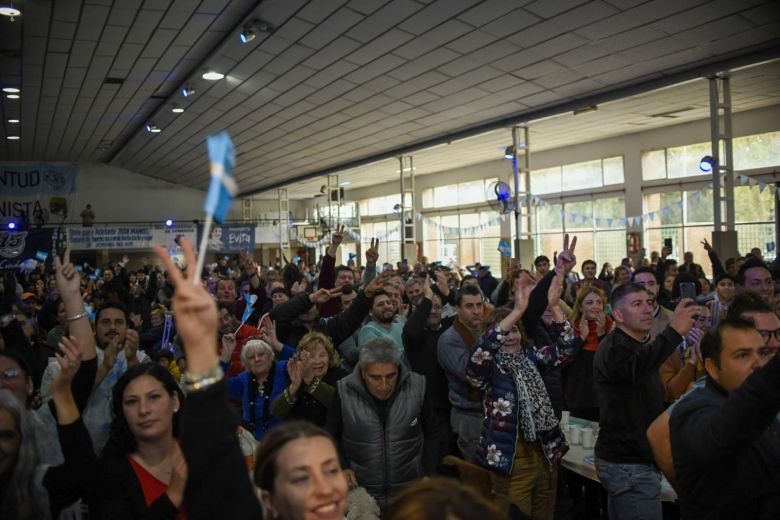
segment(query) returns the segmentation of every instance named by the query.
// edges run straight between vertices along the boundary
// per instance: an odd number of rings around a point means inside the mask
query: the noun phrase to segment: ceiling
[[[774,0],[311,0],[14,0],[24,13],[14,21],[0,19],[0,85],[22,87],[21,100],[0,99],[3,136],[18,135],[21,139],[0,141],[0,160],[90,161],[102,162],[191,187],[206,189],[209,174],[204,142],[207,135],[227,128],[234,140],[238,155],[235,177],[243,193],[255,193],[288,183],[292,198],[318,194],[322,180],[299,182],[304,178],[372,162],[414,149],[416,173],[429,173],[494,158],[510,137],[505,125],[529,119],[536,150],[572,144],[572,125],[592,139],[707,117],[706,81],[701,80],[659,90],[655,88],[701,74],[710,64],[739,65],[780,57],[780,10]],[[771,63],[734,72],[735,111],[780,103],[778,65]],[[350,169],[354,186],[396,179],[398,173],[373,166]],[[238,37],[244,23],[257,17],[276,28],[243,45]],[[596,101],[600,109],[577,117],[549,117]],[[227,75],[214,83],[200,77],[208,67]],[[185,100],[179,90],[190,83],[196,94]],[[153,121],[163,131],[148,135],[144,126]],[[657,115],[691,106],[673,118]],[[184,114],[171,113],[172,102],[182,105]],[[441,141],[453,145],[421,150]]]

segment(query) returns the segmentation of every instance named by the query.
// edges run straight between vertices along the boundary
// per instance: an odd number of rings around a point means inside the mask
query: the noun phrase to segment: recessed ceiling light
[[[18,119],[8,119],[8,123],[15,124],[19,123],[21,121]]]
[[[211,70],[206,71],[202,76],[203,79],[212,81],[216,81],[224,78],[224,74]]]
[[[10,5],[6,5],[0,6],[0,15],[6,16],[10,17],[10,21],[13,22],[14,18],[21,15],[21,10],[14,8],[12,2]]]
[[[171,111],[174,113],[182,113],[186,110],[178,104],[174,102]]]
[[[4,87],[2,90],[7,93],[19,93],[20,91],[20,89],[13,87]]]
[[[7,94],[7,98],[10,99],[20,99],[20,96],[17,94]]]
[[[6,139],[11,140],[19,140],[20,138],[20,136],[12,135],[10,135],[6,137],[8,138]]]
[[[341,186],[346,186],[351,185],[351,181],[343,181],[338,184]]]
[[[146,128],[147,133],[152,134],[160,133],[161,132],[161,128],[156,125],[157,124],[151,123],[147,123]]]
[[[191,96],[195,94],[195,90],[194,86],[190,85],[185,85],[181,90],[181,92],[182,96],[186,98]]]

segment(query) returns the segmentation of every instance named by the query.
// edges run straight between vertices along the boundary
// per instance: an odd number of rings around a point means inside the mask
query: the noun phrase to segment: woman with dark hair
[[[188,408],[182,419],[182,446],[187,458],[189,472],[186,501],[189,520],[220,518],[241,519],[263,519],[262,509],[246,472],[246,467],[235,432],[240,419],[228,400],[228,384],[219,365],[216,342],[218,315],[215,303],[202,285],[193,283],[193,273],[182,274],[178,271],[164,249],[159,246],[156,251],[170,273],[172,282],[176,287],[173,304],[188,361],[188,369],[183,378],[188,395]],[[311,424],[293,422],[273,429],[265,437],[258,454],[255,470],[255,482],[260,487],[263,500],[275,518],[295,520],[311,517],[338,520],[343,518],[346,503],[347,485],[333,441],[325,432]],[[188,265],[195,265],[195,258],[188,240],[182,239],[182,248]]]
[[[331,436],[319,427],[305,421],[294,421],[274,427],[264,439],[257,451],[257,462],[254,472],[254,483],[259,488],[262,502],[272,518],[284,520],[302,520],[307,518],[342,519],[347,503],[348,485],[340,464],[338,454]]]
[[[553,319],[548,333],[555,343],[549,346],[533,346],[524,343],[521,319],[527,308],[531,291],[530,277],[524,273],[518,280],[515,288],[513,309],[495,309],[485,321],[484,335],[471,351],[466,370],[467,377],[472,384],[484,390],[484,420],[476,458],[480,465],[490,470],[493,490],[498,505],[506,513],[512,504],[533,518],[552,519],[557,481],[557,463],[568,449],[540,372],[559,365],[574,356],[582,344],[582,339],[573,338],[571,327],[559,307],[563,274],[558,274],[553,278],[547,296]]]
[[[182,507],[187,476],[187,467],[177,439],[180,411],[184,401],[183,393],[169,372],[158,363],[143,363],[127,370],[114,386],[112,394],[112,419],[108,441],[99,460],[98,481],[92,484],[88,501],[100,518],[123,519],[152,518],[185,518]]]
[[[602,266],[601,270],[598,276],[598,279],[606,282],[611,284],[614,278],[614,271],[611,264],[609,262],[605,262]]]

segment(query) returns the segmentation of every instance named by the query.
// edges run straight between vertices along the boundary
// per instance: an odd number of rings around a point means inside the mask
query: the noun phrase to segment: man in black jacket
[[[683,516],[688,519],[780,518],[780,425],[777,415],[780,410],[780,359],[775,348],[767,344],[751,322],[736,318],[731,318],[723,321],[702,340],[701,351],[708,376],[704,387],[694,390],[676,406],[670,423],[672,452]],[[771,334],[780,335],[779,328]]]
[[[425,377],[427,390],[432,400],[433,409],[437,420],[439,440],[439,452],[437,460],[450,453],[456,453],[453,436],[449,422],[451,406],[448,397],[449,386],[446,374],[437,359],[437,346],[439,337],[454,321],[455,315],[442,320],[442,302],[440,297],[433,292],[430,277],[426,276],[423,283],[421,298],[403,328],[402,336],[406,359],[413,371]]]
[[[675,350],[694,323],[694,317],[699,310],[690,299],[683,299],[676,308],[670,325],[650,343],[645,342],[653,325],[653,298],[641,285],[630,283],[619,286],[612,294],[613,317],[617,326],[600,344],[594,359],[594,379],[600,406],[600,431],[595,448],[596,466],[599,478],[609,495],[608,507],[610,519],[661,519],[661,475],[656,467],[645,432],[652,421],[663,411],[664,391],[658,373],[659,367]]]

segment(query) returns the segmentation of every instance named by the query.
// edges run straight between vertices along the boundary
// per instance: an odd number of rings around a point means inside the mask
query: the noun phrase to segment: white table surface
[[[594,452],[593,448],[584,448],[581,444],[573,445],[569,433],[565,431],[570,448],[561,461],[562,466],[585,477],[595,481],[600,482],[596,471],[595,465],[592,459]],[[674,490],[666,479],[662,475],[661,492],[662,501],[669,502],[674,502],[678,499]],[[598,427],[598,423],[594,423],[586,420],[572,417],[569,422],[570,425],[577,425],[581,427],[587,425],[594,429],[593,439],[594,445],[597,437]]]

